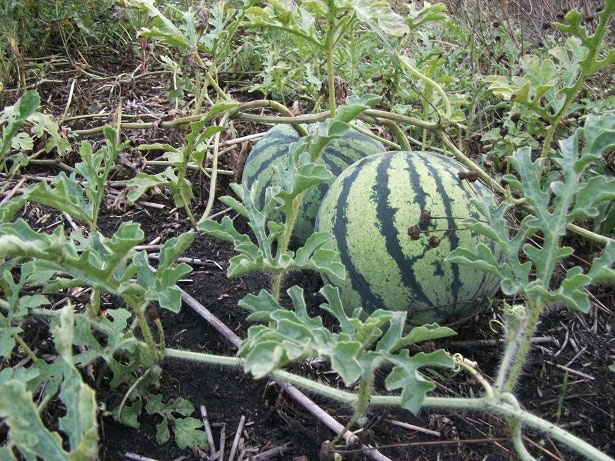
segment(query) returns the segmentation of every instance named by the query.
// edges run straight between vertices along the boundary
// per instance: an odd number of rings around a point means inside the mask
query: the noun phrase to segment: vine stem
[[[523,442],[523,438],[522,425],[519,421],[512,418],[507,418],[507,422],[511,433],[513,444],[521,460],[522,461],[536,461],[527,450]],[[511,404],[516,409],[520,409],[520,405],[512,393],[503,393],[499,395],[501,399]]]
[[[395,122],[391,120],[379,119],[378,121],[384,126],[388,128],[394,135],[398,141],[400,149],[404,151],[410,151],[411,147],[410,143],[404,132]]]
[[[336,9],[333,1],[328,1],[329,14],[328,15],[328,28],[326,38],[327,75],[328,79],[329,107],[331,117],[335,117],[336,113],[336,97],[335,84],[334,65],[333,61],[334,57],[334,37],[336,30]]]
[[[295,118],[292,112],[285,106],[275,101],[265,100],[256,100],[240,105],[240,110],[249,110],[255,108],[262,108],[264,107],[272,109],[291,118],[290,124],[293,126],[300,136],[308,136],[309,134],[307,130],[299,123],[292,122]]]
[[[230,99],[226,93],[222,89],[218,84],[211,74],[210,71],[202,60],[198,53],[195,54],[197,63],[205,70],[206,74],[206,78],[208,82],[214,89],[220,98],[226,100]]]
[[[148,349],[149,349],[156,359],[160,359],[161,357],[159,352],[155,345],[151,331],[146,319],[144,312],[147,302],[146,302],[141,305],[139,303],[129,300],[129,304],[131,307],[134,313]]]
[[[473,162],[452,143],[441,129],[438,123],[430,122],[399,114],[378,110],[370,109],[365,111],[359,118],[374,117],[410,124],[410,125],[435,131],[445,145],[455,157],[459,161],[470,169],[478,173],[479,177],[488,185],[501,194],[505,194],[506,190],[481,169],[478,165]],[[234,117],[241,120],[275,124],[280,123],[293,124],[297,130],[299,124],[313,123],[323,121],[330,117],[330,112],[328,111],[317,114],[304,115],[295,117],[291,116],[264,116],[240,113],[246,110],[258,107],[267,107],[276,110],[281,109],[271,101],[266,101],[259,105],[255,102],[240,104],[237,113]],[[122,123],[122,129],[148,129],[157,127],[166,128],[175,128],[187,123],[199,120],[206,114],[184,117],[169,121],[164,121],[159,124],[155,122]],[[593,232],[568,222],[567,229],[580,236],[604,245],[615,240]],[[102,131],[104,126],[89,129],[72,131],[73,134],[82,135],[89,135]]]
[[[209,215],[213,206],[215,196],[216,182],[217,184],[218,162],[220,141],[221,131],[215,134],[214,140],[213,153],[213,157],[211,171],[210,187],[207,205],[205,210],[199,222],[205,221]],[[220,126],[224,126],[228,120],[229,114],[228,111],[223,117],[220,122]]]
[[[444,146],[448,148],[458,161],[463,164],[471,170],[476,172],[482,181],[489,186],[495,191],[501,194],[506,194],[506,189],[502,187],[499,183],[492,179],[482,168],[472,161],[451,142],[447,135],[442,130],[438,130],[437,133],[441,140]],[[566,226],[568,230],[588,239],[605,245],[614,241],[613,239],[593,232],[568,222]],[[533,208],[528,204],[523,206],[530,212],[534,212]]]
[[[19,335],[20,334],[16,334],[12,336],[15,340],[28,356],[33,363],[38,361],[38,357],[36,355],[28,345]]]
[[[295,29],[286,28],[282,26],[278,26],[274,24],[261,23],[255,24],[248,23],[243,25],[242,27],[247,28],[258,28],[260,27],[274,29],[284,31],[292,34],[310,43],[321,50],[325,48],[319,41],[307,34]]]
[[[283,105],[274,101],[264,100],[258,100],[240,104],[234,117],[243,120],[252,120],[248,117],[256,117],[256,121],[263,123],[282,123],[293,124],[297,130],[298,124],[311,123],[326,120],[329,116],[329,111],[317,114],[298,117],[294,117],[292,113]],[[186,124],[200,120],[208,114],[202,113],[200,114],[180,117],[173,120],[149,122],[122,122],[121,129],[128,129],[178,128]],[[264,116],[260,116],[249,114],[243,114],[241,112],[258,108],[269,108],[281,113],[286,117]],[[92,129],[75,130],[71,131],[72,134],[81,135],[90,135],[102,132],[106,125],[90,128]],[[302,135],[307,135],[307,131],[301,132],[301,126],[298,129]],[[224,114],[220,114],[215,117],[221,117]]]
[[[189,202],[181,186],[180,185],[179,191],[180,196],[183,203],[183,207],[193,227],[196,227],[197,223],[191,210]],[[178,183],[180,184],[183,182],[185,174],[185,169],[180,169],[178,173]]]
[[[406,61],[403,56],[396,52],[396,55],[401,66],[412,75],[417,78],[422,80],[430,86],[439,94],[443,101],[445,106],[445,117],[449,120],[452,116],[452,111],[450,101],[445,91],[433,80],[419,71],[419,70],[413,67],[410,63]]]
[[[425,397],[421,408],[431,408],[455,410],[483,411],[512,419],[522,424],[545,433],[579,453],[594,461],[615,461],[610,457],[576,436],[539,417],[513,405],[505,399],[444,397]],[[271,373],[272,377],[355,408],[358,403],[359,396],[351,392],[340,390],[282,370],[276,370]],[[165,358],[170,358],[188,360],[215,365],[238,367],[243,366],[243,359],[236,357],[230,357],[170,349],[164,349]],[[370,405],[379,406],[402,407],[402,400],[400,396],[371,395]]]
[[[157,160],[146,160],[145,163],[149,166],[173,166],[177,164],[171,161]],[[200,168],[200,166],[192,163],[186,165],[187,169],[198,171],[204,171],[208,173],[212,172],[212,168]],[[222,170],[218,169],[217,171],[219,175],[232,176],[235,172],[228,170]],[[231,146],[231,147],[220,151],[219,155],[222,155],[234,149],[236,146]]]
[[[301,203],[304,193],[302,192],[296,196],[293,200],[289,216],[287,218],[285,224],[284,232],[279,242],[279,245],[277,251],[277,258],[278,258],[287,251],[295,224],[297,219]],[[282,272],[274,275],[272,286],[272,295],[276,302],[279,301],[280,297],[281,285],[284,274]]]
[[[330,112],[326,111],[314,114],[295,116],[284,106],[274,101],[260,100],[240,104],[234,117],[240,120],[274,124],[291,124],[296,125],[320,122],[330,118]],[[160,122],[122,122],[121,128],[128,129],[177,128],[181,126],[201,119],[207,114],[203,113]],[[406,123],[420,128],[433,129],[439,128],[439,124],[400,114],[374,109],[368,109],[362,113],[367,117],[374,117],[391,120],[401,123]],[[258,108],[269,108],[281,113],[286,116],[267,116],[242,113],[248,110]],[[105,125],[93,128],[80,130],[72,130],[71,134],[82,135],[90,135],[103,131]],[[359,119],[365,119],[361,115]]]

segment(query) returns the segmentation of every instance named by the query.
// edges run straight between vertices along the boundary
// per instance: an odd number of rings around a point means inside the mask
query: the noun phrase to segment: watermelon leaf
[[[105,184],[117,157],[128,144],[116,145],[116,131],[107,126],[103,131],[107,143],[95,152],[90,142],[82,142],[80,148],[81,161],[75,165],[75,172],[68,176],[62,172],[53,179],[49,184],[44,181],[28,189],[24,194],[26,200],[43,204],[68,214],[75,219],[87,223],[90,229],[95,228],[105,189]]]
[[[97,408],[94,391],[84,383],[79,372],[74,366],[72,353],[74,318],[71,305],[67,305],[62,310],[58,319],[54,319],[52,327],[53,338],[60,356],[56,360],[54,364],[63,377],[59,395],[67,411],[59,420],[59,428],[68,438],[68,452],[63,448],[62,439],[58,433],[49,431],[43,423],[32,392],[27,389],[33,375],[26,373],[15,373],[6,379],[0,379],[0,392],[3,397],[0,401],[0,415],[8,424],[10,437],[18,450],[28,459],[39,457],[43,459],[93,459],[97,457]],[[53,390],[47,389],[48,395],[55,394],[54,386],[49,386]]]
[[[175,285],[180,278],[192,270],[187,264],[173,265],[173,259],[186,249],[195,237],[195,233],[187,233],[170,240],[161,248],[161,263],[158,270],[151,269],[145,252],[137,253],[132,249],[143,240],[143,233],[139,225],[131,222],[122,224],[109,240],[96,233],[86,238],[77,232],[67,238],[59,227],[52,235],[36,233],[25,221],[20,219],[13,223],[0,224],[0,258],[17,257],[34,258],[37,272],[43,271],[48,279],[54,274],[64,274],[73,278],[69,281],[60,279],[47,283],[46,290],[52,291],[70,286],[90,286],[98,288],[108,293],[120,296],[140,305],[149,300],[157,300],[162,307],[177,311],[180,305],[179,293]]]
[[[408,350],[403,350],[396,356],[388,356],[388,360],[396,366],[393,369],[386,379],[385,384],[387,390],[391,390],[402,389],[402,407],[416,414],[420,408],[427,393],[435,388],[435,384],[429,381],[419,373],[419,368],[436,366],[446,368],[452,368],[456,365],[454,361],[447,352],[440,350],[427,354],[421,352],[411,357],[410,358]]]
[[[593,115],[588,116],[585,124],[583,128],[583,133],[585,141],[584,153],[588,154],[592,157],[597,158],[609,149],[615,148],[615,114],[607,113],[599,116]],[[582,165],[577,164],[577,168]]]
[[[225,217],[220,224],[212,220],[206,220],[199,223],[197,229],[221,239],[233,243],[238,254],[230,259],[227,274],[230,278],[257,271],[266,271],[277,274],[290,270],[314,270],[330,276],[344,278],[344,268],[339,260],[337,252],[321,247],[332,237],[327,233],[314,234],[295,255],[289,251],[281,252],[273,250],[286,228],[281,224],[268,219],[274,211],[281,211],[287,215],[291,213],[295,199],[308,188],[334,178],[325,166],[311,162],[306,150],[310,142],[302,140],[291,145],[288,170],[278,165],[274,167],[280,177],[281,187],[267,187],[265,195],[265,203],[262,210],[258,209],[254,195],[245,184],[230,186],[242,202],[230,197],[223,197],[221,200],[247,218],[256,239],[256,244],[246,235],[238,233],[229,217]]]
[[[448,20],[446,5],[442,3],[423,5],[422,9],[418,10],[414,4],[410,4],[410,12],[405,21],[410,31],[414,31],[423,25],[429,22],[442,22]]]
[[[395,345],[394,350],[396,350],[406,346],[420,342],[429,341],[456,335],[455,331],[447,327],[441,327],[434,323],[421,326],[415,327],[405,336],[398,341]]]
[[[388,2],[384,2],[379,0],[336,0],[335,5],[339,8],[348,8],[355,12],[356,16],[363,22],[376,21],[383,31],[392,36],[400,37],[406,34],[409,30],[408,26],[404,23],[403,17],[398,14],[389,6]]]
[[[379,366],[387,361],[397,364],[407,363],[407,349],[400,354],[392,354],[396,350],[415,342],[453,335],[452,330],[432,325],[415,329],[407,337],[401,338],[407,313],[378,310],[365,319],[360,318],[361,310],[357,309],[352,315],[348,315],[340,300],[338,288],[327,285],[319,291],[328,300],[319,307],[334,317],[339,324],[340,333],[334,333],[324,326],[321,317],[310,317],[307,311],[302,288],[294,286],[287,291],[292,303],[292,310],[283,308],[270,294],[263,290],[257,295],[248,295],[239,302],[240,306],[250,312],[249,320],[263,323],[249,328],[247,337],[241,344],[239,355],[245,357],[244,369],[256,378],[260,378],[292,362],[321,357],[329,358],[332,367],[348,387],[360,379],[367,379]],[[438,353],[438,360],[426,361],[419,356],[417,368],[423,364],[436,366],[443,362],[447,367],[450,359],[446,360]],[[417,382],[426,381],[419,376]]]
[[[602,255],[595,259],[590,269],[585,273],[581,267],[570,267],[563,280],[553,281],[556,266],[573,254],[573,248],[561,246],[561,237],[565,235],[567,225],[576,219],[597,216],[599,204],[615,199],[615,180],[607,180],[603,175],[587,179],[584,173],[593,162],[599,159],[604,152],[615,144],[615,132],[612,128],[613,115],[589,116],[585,128],[579,129],[570,137],[560,142],[560,155],[551,159],[559,170],[559,180],[542,183],[542,159],[532,161],[530,148],[517,149],[510,161],[519,176],[507,175],[504,179],[530,203],[533,211],[525,217],[516,231],[509,233],[506,216],[510,205],[502,204],[497,207],[487,203],[477,204],[478,211],[485,217],[486,223],[471,219],[464,221],[469,228],[490,238],[501,252],[501,260],[497,257],[492,249],[482,244],[472,249],[458,248],[449,255],[450,260],[495,274],[501,279],[503,291],[508,295],[521,294],[534,305],[548,304],[560,302],[575,310],[586,312],[591,308],[585,289],[592,283],[608,282],[614,280],[612,266],[615,261],[612,242],[607,245]],[[542,244],[526,243],[530,237],[539,233],[543,236]],[[521,263],[519,256],[521,250],[528,260]],[[584,147],[580,149],[581,140]]]
[[[157,394],[149,397],[145,408],[147,413],[151,415],[157,414],[164,419],[159,423],[156,436],[158,443],[166,443],[170,438],[170,431],[169,426],[172,426],[175,436],[175,443],[181,449],[197,447],[203,449],[207,448],[207,440],[202,421],[190,416],[195,410],[192,404],[187,400],[181,397],[175,399],[171,399],[164,403],[161,395]]]
[[[23,123],[37,110],[40,104],[40,97],[36,91],[26,91],[19,99],[12,108],[8,108],[3,111],[4,118],[0,119],[0,123],[4,122],[6,117],[6,124],[2,131],[0,139],[0,166],[4,171],[5,167],[6,155],[11,147],[18,130]]]

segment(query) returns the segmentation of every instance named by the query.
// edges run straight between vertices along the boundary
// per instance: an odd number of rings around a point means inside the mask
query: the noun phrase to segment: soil
[[[546,313],[536,336],[547,339],[534,347],[516,393],[524,407],[568,429],[611,455],[615,455],[615,379],[607,367],[615,361],[615,287],[597,287],[592,294],[594,303],[591,315],[585,315],[558,308]],[[216,441],[224,423],[228,450],[241,416],[246,418],[246,445],[261,450],[282,446],[289,448],[279,460],[319,460],[319,446],[334,436],[330,431],[266,380],[255,380],[238,370],[199,365],[175,360],[165,360],[160,391],[166,398],[185,397],[196,407],[206,405]],[[380,409],[370,412],[370,422],[360,436],[364,441],[382,447],[381,452],[393,460],[503,460],[515,458],[503,421],[481,414],[423,411],[416,416],[401,410]],[[196,266],[182,287],[241,337],[245,337],[248,326],[244,312],[236,305],[240,299],[270,285],[270,279],[260,274],[233,279],[226,278],[227,261],[234,254],[231,245],[200,235],[184,256],[193,257],[215,262],[221,268]],[[114,82],[116,92],[80,73],[71,111],[82,114],[95,113],[103,107],[116,107],[120,93],[126,114],[143,112],[144,107],[162,114],[169,113],[162,85],[156,79],[145,78],[127,84]],[[171,442],[160,446],[155,439],[157,418],[142,414],[140,430],[128,428],[107,417],[100,417],[100,460],[120,460],[129,452],[157,460],[202,459],[195,451],[177,449]],[[124,221],[133,220],[141,224],[148,242],[159,236],[164,240],[189,229],[189,222],[165,195],[156,195],[147,199],[164,205],[163,209],[127,206],[119,210],[112,196],[107,201],[100,220],[102,233],[108,236]],[[487,376],[494,376],[501,351],[499,346],[483,346],[478,340],[497,340],[501,335],[501,312],[502,298],[498,296],[490,310],[459,327],[457,338],[424,347],[444,347],[476,361]],[[168,346],[188,350],[233,355],[236,351],[222,336],[185,304],[179,314],[163,311],[162,318]],[[453,377],[439,377],[436,395],[472,396],[481,393],[479,383],[463,374]],[[528,430],[527,442],[532,452],[544,459],[578,459],[560,445]],[[177,131],[147,130],[124,130],[122,136],[134,147],[142,143],[162,141],[177,144],[181,138]],[[63,112],[68,90],[66,86],[41,85],[38,89],[47,111],[58,115]],[[326,363],[314,362],[293,367],[291,371],[341,386],[327,371]],[[133,70],[139,63],[109,55],[98,60],[100,74]],[[315,294],[322,283],[315,274],[292,274],[286,284],[300,284],[309,293]],[[345,423],[350,416],[350,409],[332,402],[313,397],[333,416]],[[245,123],[235,123],[236,136],[263,131],[263,127]],[[400,421],[438,432],[439,436],[405,429],[392,424],[391,420]],[[52,167],[30,166],[25,172],[50,176],[58,172]],[[71,122],[72,129],[100,125],[101,119]],[[98,389],[99,402],[118,399],[106,389]],[[218,197],[228,192],[228,179],[223,178],[218,185]],[[31,206],[26,215],[32,222],[34,215],[50,211]],[[591,258],[592,250],[577,240],[574,245]],[[125,179],[135,173],[126,169],[111,179]],[[345,453],[344,459],[367,459],[357,453]],[[310,296],[312,309],[319,304],[318,296]],[[72,155],[64,161],[72,165],[78,156]],[[379,377],[378,391],[382,392],[383,371]],[[565,391],[562,386],[567,372],[568,382]],[[242,149],[244,157],[251,146]]]

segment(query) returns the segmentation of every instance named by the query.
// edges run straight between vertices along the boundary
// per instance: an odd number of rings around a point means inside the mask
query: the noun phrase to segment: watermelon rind
[[[486,299],[494,295],[499,286],[499,279],[490,274],[446,261],[447,254],[459,247],[474,249],[478,243],[484,243],[497,255],[493,241],[464,228],[463,220],[468,217],[481,218],[470,201],[474,198],[493,196],[491,192],[483,183],[460,180],[457,173],[467,171],[464,166],[452,159],[435,153],[402,151],[384,153],[365,158],[348,167],[331,185],[321,204],[315,230],[331,232],[335,238],[327,244],[338,252],[347,272],[345,280],[323,277],[324,282],[338,286],[344,306],[350,310],[362,306],[367,313],[379,309],[407,311],[409,324],[420,325],[429,323],[452,324],[468,318],[480,311]],[[430,212],[434,218],[424,228],[418,240],[411,240],[409,228],[418,225],[422,212]],[[432,235],[441,238],[440,245],[434,248],[428,243]],[[446,233],[441,229],[454,229]]]
[[[262,209],[264,205],[266,187],[276,185],[274,167],[278,163],[287,167],[290,144],[298,141],[301,137],[291,125],[277,125],[268,131],[265,135],[254,147],[247,158],[242,175],[242,183],[254,191],[257,208]],[[342,138],[334,139],[326,146],[319,162],[324,163],[334,176],[338,176],[345,168],[364,157],[386,151],[381,143],[351,128]],[[330,185],[325,183],[307,190],[303,197],[301,208],[298,215],[291,241],[291,248],[296,248],[304,244],[308,237],[313,233],[316,217],[320,205]],[[280,221],[284,218],[278,213],[269,216],[273,221]],[[307,125],[307,129],[311,132],[315,130],[318,125]]]

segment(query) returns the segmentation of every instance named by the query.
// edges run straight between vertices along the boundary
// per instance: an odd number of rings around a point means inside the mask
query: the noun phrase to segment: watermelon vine
[[[201,71],[191,116],[157,122],[125,122],[118,107],[115,126],[72,131],[76,136],[103,132],[104,144],[96,150],[88,141],[80,144],[80,161],[50,182],[27,188],[0,207],[0,287],[1,357],[9,356],[19,345],[42,375],[8,369],[0,374],[0,415],[10,428],[12,440],[0,452],[12,454],[13,444],[27,457],[46,456],[39,439],[58,460],[96,457],[96,401],[77,370],[101,358],[112,372],[111,388],[123,385],[129,389],[112,415],[130,425],[141,411],[140,403],[127,404],[131,394],[152,397],[146,386],[156,386],[165,357],[241,368],[256,378],[274,377],[353,407],[353,415],[339,436],[366,423],[369,406],[395,406],[417,413],[423,408],[481,411],[505,417],[518,457],[533,460],[523,441],[523,428],[538,429],[590,459],[613,460],[586,442],[523,409],[515,395],[540,317],[557,303],[586,314],[591,307],[586,289],[592,284],[615,283],[615,240],[577,225],[600,214],[604,206],[615,200],[615,181],[589,172],[615,145],[615,114],[588,115],[573,135],[556,143],[552,142],[587,80],[615,62],[615,50],[605,50],[605,37],[615,14],[615,0],[608,0],[590,36],[579,13],[572,10],[556,28],[570,35],[575,54],[562,81],[516,76],[510,80],[491,76],[484,90],[517,104],[548,124],[539,151],[523,145],[506,158],[511,169],[498,182],[466,155],[452,138],[466,128],[458,117],[460,100],[433,76],[395,48],[395,40],[427,22],[444,20],[444,5],[428,5],[404,19],[382,0],[313,0],[291,5],[276,1],[260,8],[251,0],[229,18],[224,32],[207,44],[202,40],[207,26],[193,10],[181,15],[180,28],[149,0],[122,0],[122,5],[145,12],[153,22],[140,35],[182,53]],[[177,259],[194,242],[198,231],[233,244],[237,254],[229,259],[228,278],[261,271],[271,276],[271,289],[248,295],[238,303],[253,323],[235,358],[167,348],[157,306],[177,313],[182,300],[177,282],[192,269]],[[282,104],[267,100],[236,103],[219,83],[216,62],[230,51],[230,42],[240,29],[253,27],[276,29],[299,38],[322,53],[326,61],[328,111],[297,116]],[[162,150],[166,170],[157,174],[140,173],[128,182],[128,199],[135,202],[155,187],[169,190],[176,207],[187,216],[193,229],[161,244],[158,267],[151,267],[146,253],[138,248],[145,236],[137,223],[124,223],[109,237],[102,236],[98,223],[105,185],[126,143],[119,143],[121,129],[188,128],[179,147],[161,143],[140,145],[140,150]],[[348,33],[366,26],[380,37],[401,82],[422,83],[423,118],[375,108],[383,99],[373,95],[342,97],[336,87],[336,47]],[[479,312],[475,300],[491,297],[497,288],[516,302],[505,305],[505,350],[493,385],[468,358],[442,350],[412,353],[412,346],[454,335],[451,325]],[[251,153],[241,184],[231,184],[234,195],[218,199],[247,221],[251,234],[240,232],[231,218],[211,219],[219,175],[233,173],[220,170],[221,134],[230,129],[234,119],[275,125]],[[28,92],[0,117],[4,126],[0,146],[0,168],[12,177],[35,156],[5,155],[28,136],[18,130],[34,116],[43,121],[38,93]],[[189,405],[181,399],[164,403],[160,394],[150,398],[145,411],[162,417],[157,436],[169,439],[169,426],[190,436],[175,440],[182,448],[207,444]],[[16,215],[29,201],[47,206],[87,224],[87,233],[37,232]],[[470,374],[482,387],[483,396],[470,398],[433,397],[434,384],[428,377],[433,371]],[[49,318],[57,357],[52,364],[42,361],[21,336],[27,315]],[[45,295],[20,296],[25,286],[43,287],[46,293],[82,286],[92,289],[86,311],[77,315],[69,304],[60,311],[40,307],[50,303]],[[359,391],[344,391],[282,370],[291,363],[324,358],[345,385]],[[39,414],[49,400],[34,404],[34,393],[45,380],[68,408],[58,425],[69,443],[45,427]],[[317,314],[309,310],[304,291],[295,285],[282,292],[288,273],[307,270],[319,273],[325,281]],[[569,231],[601,245],[602,253],[586,266],[564,267],[574,250],[566,245]],[[194,192],[187,173],[192,169],[209,177],[209,195],[201,216],[194,213]],[[102,292],[118,298],[128,307],[101,311]],[[384,389],[399,395],[378,395],[376,372],[385,372]],[[388,128],[399,144],[371,132],[373,125]],[[62,150],[54,124],[46,122],[53,147]],[[420,129],[423,140],[417,141],[405,132],[408,126]],[[446,156],[426,151],[433,141]],[[384,152],[384,144],[401,148],[403,152]],[[281,115],[253,114],[263,108]],[[554,51],[564,62],[568,49]],[[510,123],[518,123],[522,115],[514,114]],[[501,127],[499,137],[506,137],[508,127]],[[411,152],[411,142],[424,151]],[[319,313],[332,319],[332,329]]]

